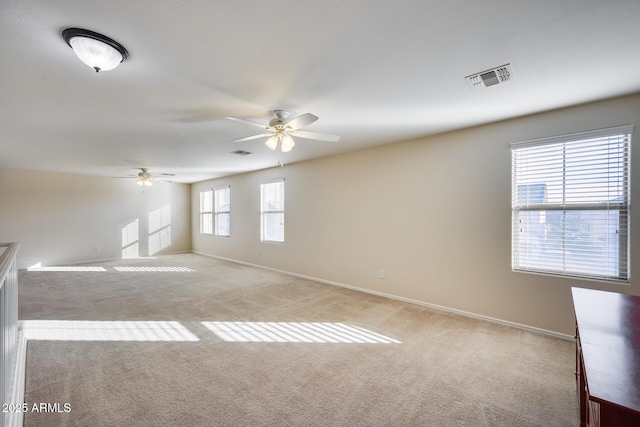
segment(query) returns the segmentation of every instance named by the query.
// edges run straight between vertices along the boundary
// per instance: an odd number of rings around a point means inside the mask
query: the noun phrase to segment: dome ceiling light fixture
[[[67,44],[71,47],[82,62],[96,70],[95,72],[111,70],[115,68],[129,56],[127,50],[120,44],[114,40],[106,36],[89,30],[76,28],[67,28],[62,32],[62,36]]]

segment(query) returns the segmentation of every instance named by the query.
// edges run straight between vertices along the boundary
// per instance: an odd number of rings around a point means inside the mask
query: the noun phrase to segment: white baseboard
[[[251,263],[195,251],[193,253],[200,255],[227,261],[276,272],[299,278],[349,289],[405,302],[460,315],[504,325],[533,332],[551,336],[567,340],[574,340],[574,336],[531,326],[469,312],[416,300],[381,292],[371,290],[346,284],[308,276]]]

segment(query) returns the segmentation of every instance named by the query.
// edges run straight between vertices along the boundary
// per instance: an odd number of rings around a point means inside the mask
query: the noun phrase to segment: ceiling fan
[[[232,142],[239,142],[268,137],[265,143],[265,145],[274,151],[280,142],[282,152],[288,152],[292,150],[295,144],[292,136],[325,141],[337,141],[341,138],[336,135],[305,131],[299,129],[307,126],[318,120],[318,117],[309,113],[302,114],[290,120],[287,120],[290,115],[289,111],[281,110],[274,110],[275,118],[270,120],[269,125],[264,125],[241,118],[232,116],[225,117],[228,119],[258,127],[268,132],[233,140]]]
[[[141,172],[136,175],[130,175],[126,177],[113,177],[116,178],[137,178],[137,184],[143,186],[153,186],[153,180],[164,180],[172,183],[168,178],[169,177],[175,176],[175,174],[167,173],[162,173],[158,175],[153,175],[149,173],[147,168],[140,168]]]

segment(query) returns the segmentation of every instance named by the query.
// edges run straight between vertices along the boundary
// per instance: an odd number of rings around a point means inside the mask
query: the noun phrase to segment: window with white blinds
[[[200,191],[200,234],[213,234],[213,190],[211,189]]]
[[[230,187],[224,187],[215,189],[214,194],[214,212],[215,234],[217,236],[230,237]]]
[[[284,199],[285,195],[284,188],[284,179],[261,184],[261,241],[270,242],[284,242]]]
[[[625,281],[629,280],[630,163],[631,125],[522,142],[512,144],[512,266],[514,270],[553,274],[586,278]]]

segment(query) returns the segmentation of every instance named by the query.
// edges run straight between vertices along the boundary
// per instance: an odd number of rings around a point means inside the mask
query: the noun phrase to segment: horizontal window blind
[[[227,237],[230,236],[230,187],[226,186],[215,190],[214,194],[215,204],[214,208],[215,222],[215,235]]]
[[[209,189],[210,190],[204,190],[200,192],[200,234],[213,234],[213,190]]]
[[[512,265],[514,270],[528,271],[589,278],[629,281],[629,207],[630,144],[632,125],[542,139],[512,144]]]
[[[285,197],[284,186],[284,180],[275,181],[261,184],[261,240],[271,242],[284,242],[284,201]]]

